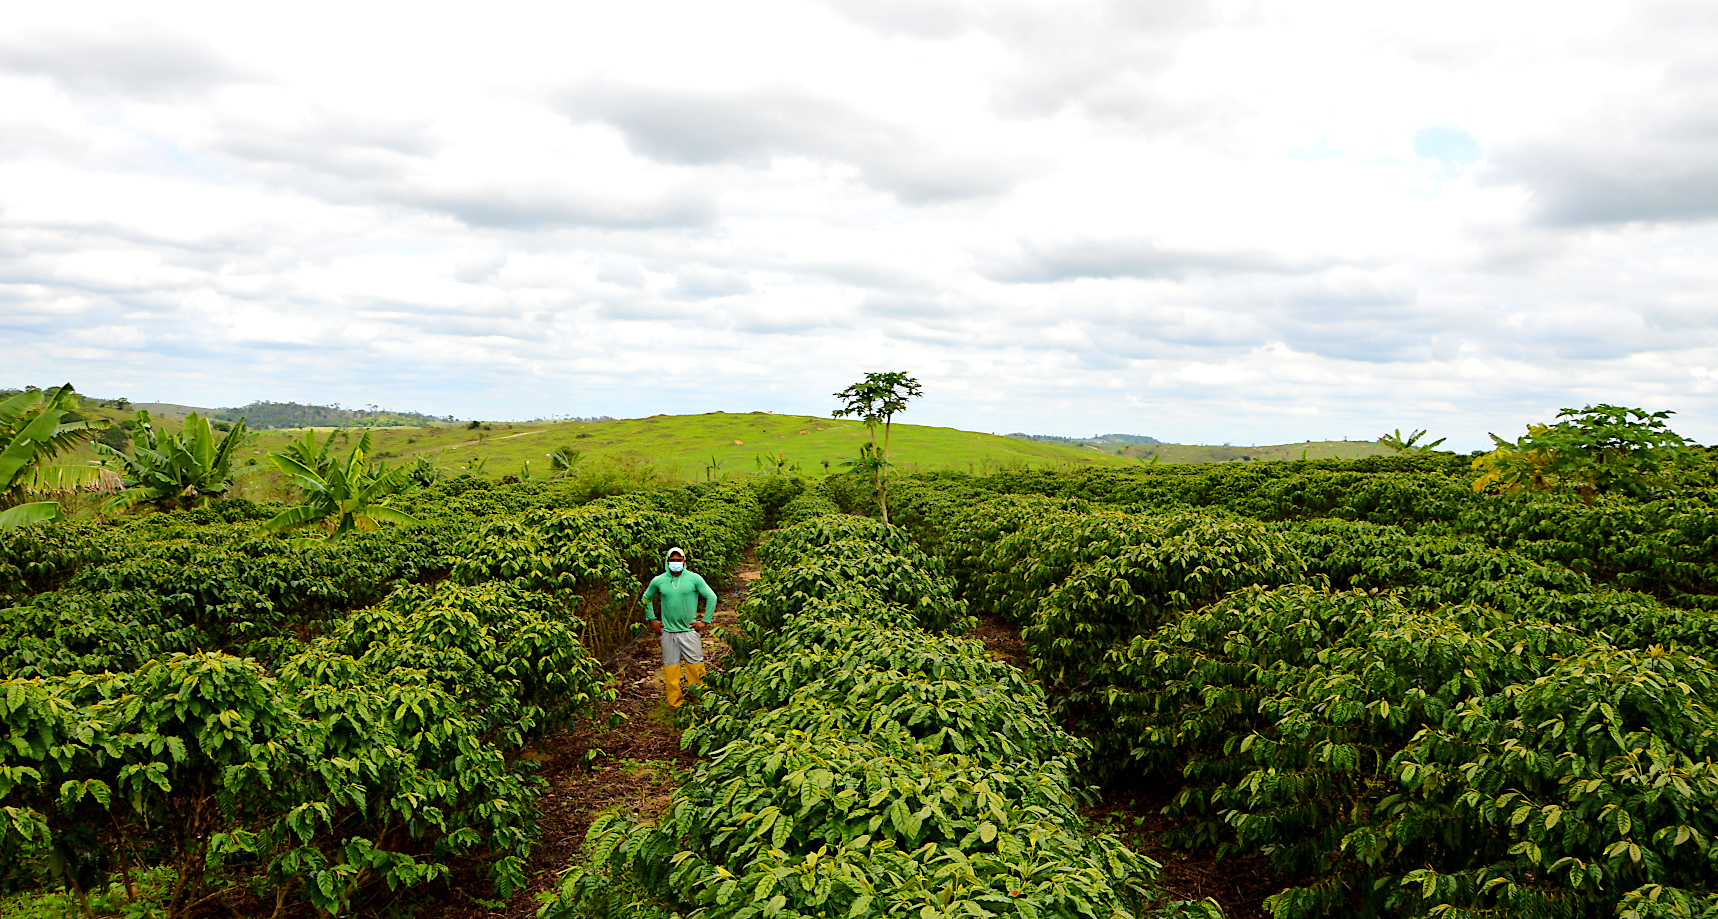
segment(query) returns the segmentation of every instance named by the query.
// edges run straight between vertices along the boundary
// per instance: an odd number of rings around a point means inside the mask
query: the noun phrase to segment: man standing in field
[[[667,703],[677,709],[682,703],[680,677],[683,666],[689,686],[701,685],[705,670],[700,634],[713,620],[718,597],[701,576],[686,569],[686,555],[680,548],[674,547],[666,555],[666,571],[651,581],[642,597],[647,620],[660,637]],[[697,617],[699,596],[706,600],[704,620],[700,622]],[[658,620],[652,600],[660,600],[661,616]]]

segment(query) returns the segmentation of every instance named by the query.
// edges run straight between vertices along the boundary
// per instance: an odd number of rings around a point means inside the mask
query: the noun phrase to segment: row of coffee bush
[[[1553,563],[1591,578],[1593,583],[1646,593],[1673,607],[1718,610],[1718,487],[1696,476],[1685,486],[1656,490],[1645,499],[1617,492],[1583,498],[1567,493],[1482,494],[1475,491],[1469,459],[1451,454],[1427,454],[1358,460],[1156,466],[1075,471],[1020,470],[983,476],[942,473],[900,479],[891,499],[895,520],[934,543],[947,513],[959,514],[970,504],[1009,495],[1053,499],[1067,506],[1155,514],[1195,511],[1272,522],[1343,520],[1397,528],[1405,535],[1460,536],[1543,563]],[[1701,466],[1707,479],[1718,476],[1718,460]]]
[[[713,576],[735,565],[766,513],[748,484],[723,484],[560,507],[542,502],[543,488],[465,488],[492,500],[459,502],[458,513],[425,513],[434,501],[416,495],[426,525],[309,542],[256,536],[255,521],[268,513],[236,503],[108,525],[60,524],[9,532],[0,543],[0,588],[9,607],[0,618],[0,733],[0,883],[15,885],[35,878],[67,886],[86,907],[92,893],[143,868],[170,867],[173,880],[158,906],[171,916],[192,910],[237,877],[273,910],[295,898],[330,916],[473,867],[487,874],[503,899],[524,882],[540,785],[521,749],[614,694],[599,657],[637,629],[640,576],[658,571],[666,547],[680,544]]]
[[[1265,903],[1275,917],[1374,915],[1688,915],[1718,909],[1718,715],[1709,656],[1718,650],[1713,493],[1697,486],[1640,498],[1506,497],[1475,494],[1453,462],[1421,457],[1342,464],[1275,464],[1271,467],[925,477],[900,489],[899,514],[956,580],[956,595],[1019,626],[1059,721],[1094,744],[1093,774],[1110,782],[1167,784],[1182,843],[1269,857],[1291,886]]]
[[[823,515],[774,532],[759,551],[766,570],[743,607],[736,665],[716,676],[689,718],[684,741],[705,758],[656,824],[621,814],[604,817],[591,828],[588,866],[572,869],[538,915],[544,919],[621,915],[638,907],[640,894],[660,910],[701,917],[910,915],[919,916],[1133,916],[1144,908],[1155,865],[1108,836],[1092,835],[1080,812],[1083,789],[1074,777],[1087,746],[1052,724],[1041,691],[1015,668],[990,657],[979,642],[952,636],[971,624],[938,565],[897,528],[863,518]]]

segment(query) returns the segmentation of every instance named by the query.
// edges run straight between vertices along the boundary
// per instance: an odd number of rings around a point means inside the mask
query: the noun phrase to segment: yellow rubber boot
[[[704,676],[706,671],[705,664],[701,662],[688,662],[683,665],[689,686],[702,686]]]
[[[682,704],[680,677],[681,665],[669,666],[665,665],[662,670],[665,687],[667,704],[672,708],[679,708]]]

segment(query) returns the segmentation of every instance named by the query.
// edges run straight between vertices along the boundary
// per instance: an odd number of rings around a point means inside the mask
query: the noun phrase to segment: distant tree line
[[[1078,438],[1015,432],[1004,436],[1040,442],[1065,444],[1098,446],[1116,444],[1143,444],[1160,445],[1164,442],[1150,436],[1127,434],[1105,434],[1087,438]]]
[[[331,405],[305,405],[293,402],[258,401],[239,408],[219,408],[210,413],[211,417],[230,422],[243,418],[253,429],[268,429],[310,427],[361,427],[371,425],[420,425],[436,421],[449,422],[456,420],[452,415],[436,416],[413,412],[384,411],[373,405],[358,409],[341,408],[338,403]]]

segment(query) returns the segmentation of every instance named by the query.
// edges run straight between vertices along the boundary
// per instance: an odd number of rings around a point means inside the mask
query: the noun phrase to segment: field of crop
[[[721,675],[688,718],[687,744],[707,758],[660,818],[615,816],[592,825],[589,864],[571,870],[539,915],[544,919],[673,912],[728,916],[1134,916],[1150,904],[1154,866],[1108,835],[1093,835],[1081,813],[1077,769],[1087,747],[1051,722],[1043,694],[1014,668],[991,659],[979,642],[956,638],[971,622],[936,565],[894,526],[831,513],[774,532],[759,551],[765,572],[742,611],[741,664]],[[788,519],[836,508],[814,494],[785,508]]]
[[[1443,455],[1331,463],[1260,464],[925,479],[893,502],[901,519],[953,576],[959,598],[1022,625],[1031,663],[1062,723],[1095,745],[1087,773],[1117,787],[1166,787],[1171,845],[1268,860],[1285,888],[1263,904],[1278,919],[1350,916],[1697,916],[1718,910],[1718,766],[1718,678],[1709,662],[1718,642],[1718,503],[1709,468],[1678,487],[1596,495],[1476,493],[1467,462]]]
[[[311,542],[262,537],[256,526],[273,512],[244,501],[217,502],[193,511],[140,516],[109,525],[70,522],[0,532],[0,673],[0,715],[8,743],[0,747],[0,886],[37,880],[68,889],[84,913],[111,882],[135,890],[134,875],[168,874],[148,907],[169,916],[193,913],[213,895],[277,914],[288,902],[327,916],[368,907],[382,891],[422,889],[472,871],[503,901],[529,881],[523,869],[535,839],[537,782],[523,753],[615,694],[600,661],[637,632],[639,579],[659,569],[662,546],[677,543],[714,576],[732,570],[764,519],[753,486],[723,485],[583,503],[540,484],[501,489],[467,476],[398,498],[422,524]]]
[[[1718,904],[1718,462],[1663,432],[1660,418],[1601,406],[1478,460],[1428,452],[1350,460],[940,469],[895,478],[885,524],[866,479],[772,471],[690,484],[636,480],[626,494],[600,494],[580,477],[500,483],[472,474],[405,475],[373,464],[381,449],[324,455],[307,439],[274,459],[303,470],[293,505],[220,499],[177,485],[139,495],[136,512],[0,528],[0,914],[325,917],[341,915],[605,917],[1022,916],[1364,916],[1712,916]],[[635,598],[675,544],[722,590],[745,593],[723,660],[686,708],[627,722],[612,700],[640,685],[608,664],[648,653]],[[640,767],[660,797],[581,793],[613,731],[658,736],[674,754]],[[1144,851],[1264,879],[1217,902],[1177,887]],[[1153,822],[1124,840],[1093,820],[1093,805],[1143,793]],[[222,465],[212,433],[191,427],[157,446],[203,474]],[[775,416],[698,416],[711,434],[763,442]],[[685,418],[591,425],[615,441],[684,431]],[[420,433],[488,441],[534,433],[495,426]],[[975,637],[1013,629],[1018,658],[998,659]],[[841,442],[853,425],[770,435]],[[728,582],[753,549],[762,576],[743,588]]]

